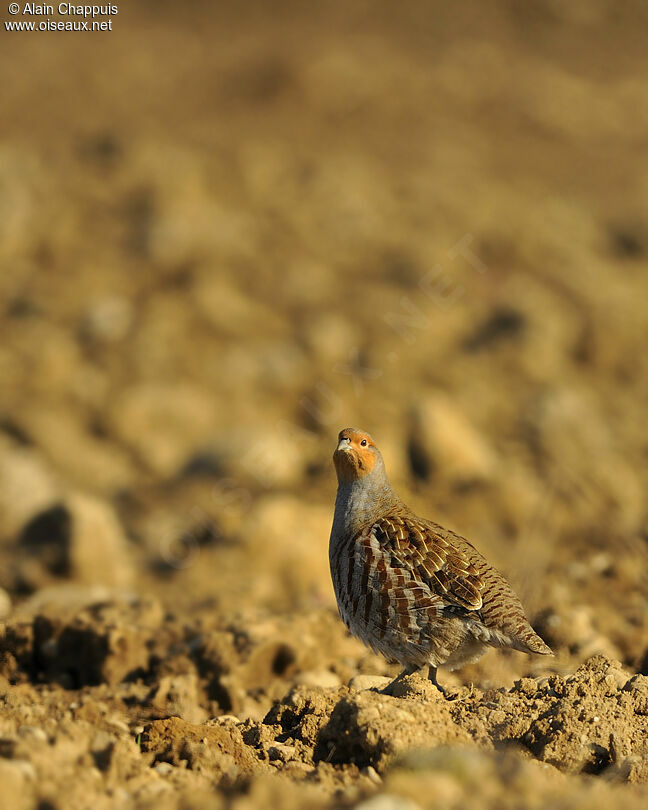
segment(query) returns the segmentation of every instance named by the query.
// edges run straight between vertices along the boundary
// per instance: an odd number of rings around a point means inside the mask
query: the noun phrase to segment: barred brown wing
[[[426,522],[419,521],[411,516],[393,514],[382,517],[372,525],[371,530],[382,549],[391,556],[392,564],[410,570],[414,579],[421,582],[450,605],[454,605],[467,610],[478,611],[482,606],[482,593],[485,583],[472,561]]]

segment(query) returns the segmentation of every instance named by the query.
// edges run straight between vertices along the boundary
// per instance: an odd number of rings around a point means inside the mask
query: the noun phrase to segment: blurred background
[[[373,433],[398,491],[420,512],[464,534],[511,578],[538,629],[560,654],[553,663],[494,652],[460,678],[504,683],[534,667],[567,669],[598,650],[620,659],[634,671],[648,672],[647,550],[648,242],[648,65],[645,3],[607,0],[465,3],[420,2],[224,3],[131,2],[120,4],[110,34],[2,33],[0,161],[0,575],[5,615],[59,586],[100,587],[154,596],[181,621],[241,616],[263,636],[266,618],[311,613],[336,618],[326,551],[336,485],[331,460],[338,430],[352,424]]]

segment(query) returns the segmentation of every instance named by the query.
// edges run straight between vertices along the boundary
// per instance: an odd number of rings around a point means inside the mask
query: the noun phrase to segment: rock
[[[38,569],[29,566],[29,557],[42,565],[45,582],[48,575],[56,577],[66,577],[87,585],[103,585],[111,587],[127,587],[134,581],[134,569],[128,546],[128,542],[116,515],[110,506],[100,499],[81,493],[72,493],[61,502],[37,514],[23,529],[19,538],[19,548],[28,561],[21,569],[27,585],[38,586],[42,582],[32,581],[34,576],[38,577]]]
[[[95,604],[121,598],[126,599],[132,598],[130,594],[117,592],[113,589],[101,585],[87,586],[74,583],[62,583],[43,588],[37,591],[29,597],[15,606],[12,618],[18,621],[32,621],[34,617],[40,614],[58,618],[65,621],[71,621],[77,613]]]
[[[452,399],[439,391],[423,397],[413,410],[408,440],[412,468],[416,476],[426,481],[437,469],[442,477],[451,483],[459,486],[490,479],[493,475],[497,466],[497,459],[494,452]]]
[[[42,743],[47,743],[48,738],[46,733],[42,728],[33,726],[23,725],[17,729],[18,736],[24,738],[33,740]]]
[[[53,473],[39,454],[33,449],[14,445],[0,437],[0,536],[13,537],[29,518],[57,500],[61,493]]]
[[[380,776],[372,766],[368,766],[360,771],[365,776],[377,785],[381,784],[383,780]]]
[[[20,445],[8,439],[4,434],[0,433],[0,530],[3,534],[10,535],[36,510],[51,502],[58,494],[58,489],[52,472],[42,458],[34,449]]]
[[[265,596],[280,607],[282,594],[289,595],[292,605],[301,595],[331,605],[335,604],[328,566],[323,566],[321,561],[327,559],[332,507],[308,502],[300,497],[283,495],[269,495],[256,501],[244,520],[241,532],[248,544],[250,557],[260,569],[257,585],[257,597],[260,601]]]
[[[313,670],[299,673],[295,677],[295,683],[313,687],[318,687],[324,689],[337,689],[341,684],[340,678],[334,673],[328,670]]]
[[[276,743],[268,748],[269,759],[272,761],[278,760],[284,763],[288,762],[297,758],[297,752],[295,746],[292,746],[280,743]]]
[[[384,689],[391,683],[393,679],[388,677],[371,675],[357,675],[350,680],[348,685],[350,689],[359,691],[372,690],[382,691]]]

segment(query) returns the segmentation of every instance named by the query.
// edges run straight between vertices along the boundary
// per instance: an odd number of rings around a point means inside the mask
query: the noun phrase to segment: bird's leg
[[[438,683],[437,678],[437,667],[430,665],[428,673],[428,678],[437,688],[445,697],[446,695],[446,690]]]
[[[420,667],[412,664],[405,666],[403,670],[381,691],[386,694],[391,694],[391,691],[394,686],[399,683],[405,678],[410,675],[418,671]]]
[[[405,667],[399,674],[395,679],[394,682],[401,681],[406,677],[418,671],[421,667],[411,664]]]

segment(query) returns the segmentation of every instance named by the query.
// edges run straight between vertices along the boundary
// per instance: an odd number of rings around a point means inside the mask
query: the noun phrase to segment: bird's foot
[[[437,677],[437,667],[430,665],[428,672],[428,678],[436,687],[441,693],[444,697],[448,698],[448,694],[445,688],[441,686],[438,682]]]

